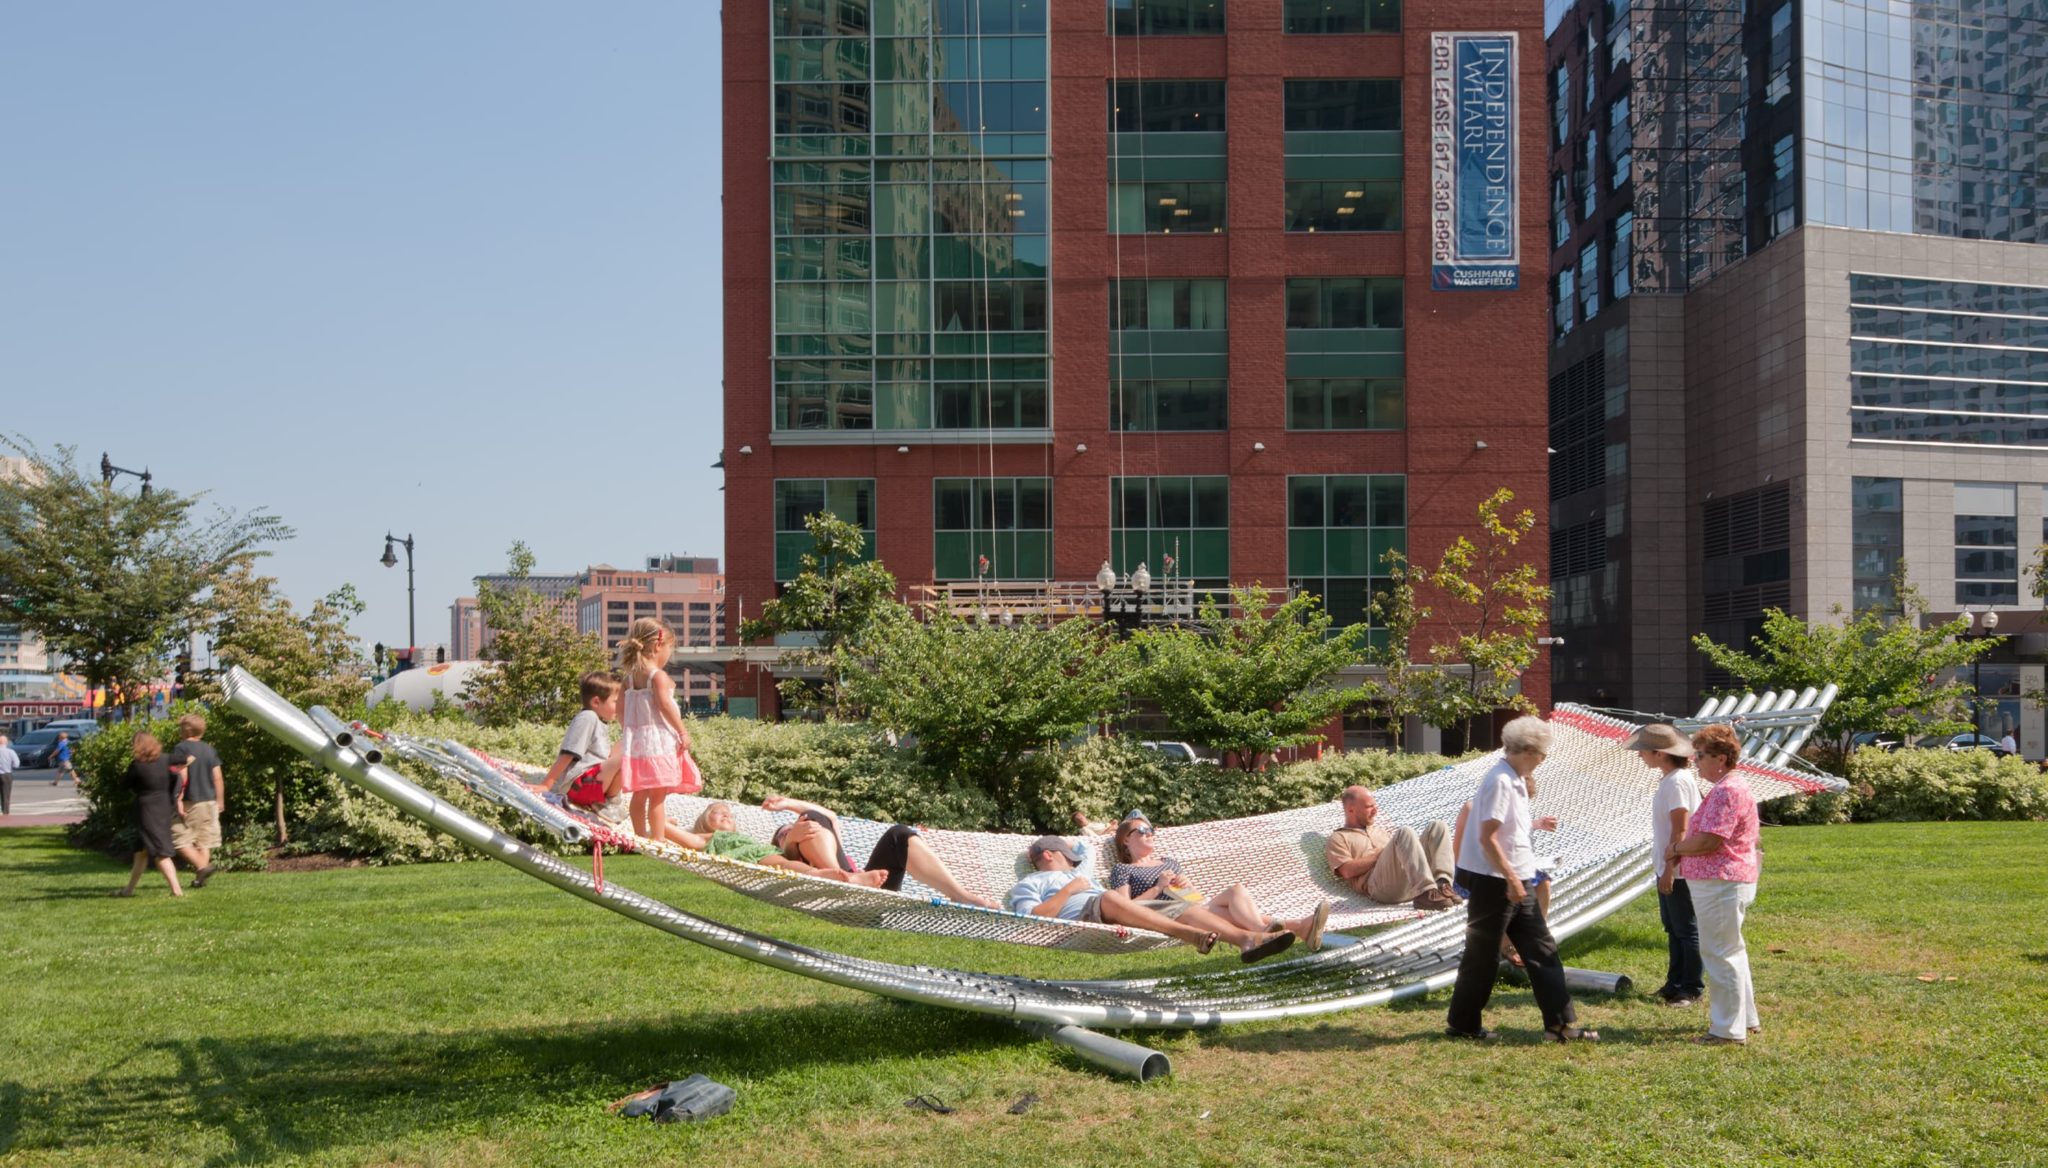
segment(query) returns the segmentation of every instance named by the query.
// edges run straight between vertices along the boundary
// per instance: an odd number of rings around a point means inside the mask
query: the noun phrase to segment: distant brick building
[[[575,610],[579,631],[601,635],[608,650],[613,652],[635,618],[646,616],[661,619],[675,634],[678,647],[717,645],[725,639],[724,579],[714,557],[666,556],[649,558],[645,569],[619,569],[607,564],[592,565],[583,575]],[[679,662],[669,667],[678,684],[678,701],[698,711],[721,709],[725,689],[721,672],[690,668]]]

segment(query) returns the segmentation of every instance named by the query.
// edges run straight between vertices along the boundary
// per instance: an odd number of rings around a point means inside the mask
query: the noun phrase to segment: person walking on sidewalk
[[[18,755],[11,748],[10,738],[0,734],[0,815],[11,815],[11,800],[14,771],[20,768],[21,761]]]
[[[60,732],[52,756],[52,764],[55,768],[52,786],[58,786],[66,775],[70,776],[75,787],[77,783],[77,777],[72,758],[73,751],[72,744],[67,733]]]

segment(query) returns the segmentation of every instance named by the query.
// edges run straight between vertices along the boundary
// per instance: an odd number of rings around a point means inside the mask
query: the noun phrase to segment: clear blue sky
[[[667,552],[721,555],[720,424],[719,15],[713,0],[439,0],[75,2],[0,5],[0,431],[155,473],[157,483],[241,510],[268,508],[298,529],[266,565],[300,604],[351,581],[371,607],[355,628],[368,641],[405,642],[405,575],[378,566],[385,529],[417,537],[419,641],[447,640],[447,607],[518,538],[534,547],[541,570],[567,571]]]

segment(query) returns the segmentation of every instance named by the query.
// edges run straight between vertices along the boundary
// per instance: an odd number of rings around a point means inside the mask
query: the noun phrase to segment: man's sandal
[[[1553,1028],[1545,1027],[1545,1033],[1553,1040],[1560,1043],[1582,1042],[1595,1043],[1600,1042],[1600,1036],[1597,1031],[1566,1025]]]

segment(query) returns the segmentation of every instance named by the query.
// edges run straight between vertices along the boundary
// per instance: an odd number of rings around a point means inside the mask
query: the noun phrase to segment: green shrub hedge
[[[1985,750],[1914,749],[1891,751],[1867,748],[1852,752],[1847,758],[1844,776],[1851,785],[1845,792],[1767,800],[1760,809],[1768,821],[1784,824],[1818,824],[1871,821],[1949,820],[2034,820],[2048,818],[2048,777],[2037,764],[2015,757],[2000,758]]]

